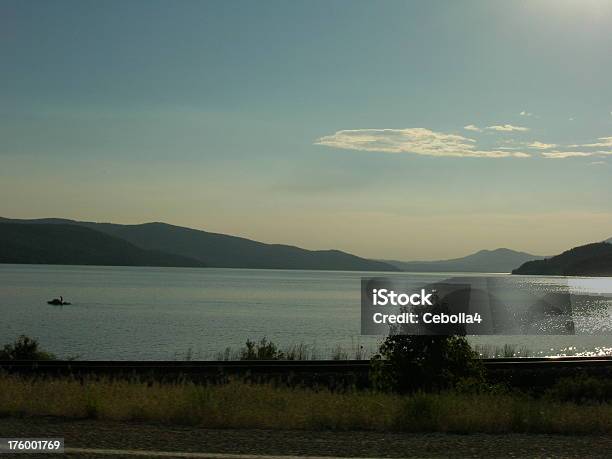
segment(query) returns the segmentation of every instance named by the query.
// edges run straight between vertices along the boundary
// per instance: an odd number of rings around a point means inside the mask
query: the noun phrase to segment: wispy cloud
[[[494,125],[486,127],[485,129],[493,131],[504,132],[524,132],[529,131],[529,128],[520,126],[516,126],[509,124],[506,124],[502,125]]]
[[[559,147],[558,144],[539,142],[541,141],[517,141],[513,139],[502,139],[498,141],[499,149],[508,150],[522,150],[526,149],[535,150],[547,150]]]
[[[494,125],[483,128],[481,128],[473,124],[471,124],[464,126],[465,130],[477,132],[482,132],[485,130],[501,132],[524,132],[529,131],[529,128],[520,126],[516,126],[509,124],[498,125]],[[531,114],[528,115],[531,116]]]
[[[546,143],[535,141],[528,144],[527,147],[533,149],[544,150],[548,149],[555,148],[559,145]]]
[[[593,152],[571,151],[554,151],[552,152],[546,152],[542,153],[542,157],[550,159],[563,159],[575,157],[586,157],[593,156]]]
[[[604,157],[612,155],[612,136],[608,137],[598,137],[597,142],[565,145],[541,144],[550,146],[547,148],[540,148],[543,149],[556,148],[556,151],[545,152],[541,153],[543,157],[553,159],[562,159],[576,157]],[[540,142],[532,142],[534,143],[531,145],[540,144]]]
[[[528,153],[520,152],[511,152],[499,150],[478,150],[475,145],[476,141],[460,135],[437,132],[424,128],[408,128],[404,129],[368,129],[342,130],[316,140],[315,144],[340,149],[392,153],[406,153],[429,156],[448,157],[500,158],[509,157],[524,158],[532,156]]]
[[[584,151],[555,151],[551,152],[546,152],[542,153],[543,157],[551,159],[562,159],[574,157],[587,157],[598,156],[602,157],[605,156],[612,155],[612,151],[590,151],[592,152]]]
[[[389,129],[366,129],[340,130],[331,135],[324,136],[316,140],[315,144],[339,149],[391,153],[404,153],[420,155],[443,157],[504,158],[527,158],[532,156],[531,151],[539,151],[539,157],[549,159],[586,158],[590,157],[597,158],[612,157],[612,136],[598,138],[596,142],[570,145],[542,142],[537,140],[523,141],[501,135],[495,140],[496,146],[481,146],[475,139],[452,133],[437,132],[426,128]],[[491,126],[484,128],[502,133],[515,130],[528,129],[519,126],[504,125],[500,126]],[[482,128],[471,124],[464,126],[465,131],[482,132]]]
[[[590,165],[594,165],[592,166],[599,165],[604,165],[608,164],[604,161],[593,161],[588,164]]]
[[[569,146],[573,148],[578,147],[593,147],[597,148],[604,147],[612,147],[612,137],[601,137],[597,139],[599,142],[583,144],[570,145],[572,146]]]

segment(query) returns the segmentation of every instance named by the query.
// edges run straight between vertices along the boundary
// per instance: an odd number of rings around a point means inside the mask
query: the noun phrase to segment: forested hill
[[[599,242],[585,245],[571,249],[556,256],[542,260],[532,261],[525,263],[518,268],[512,271],[513,274],[536,275],[556,275],[579,276],[612,276],[612,244],[605,242]]]
[[[33,264],[99,265],[124,266],[159,266],[200,267],[205,266],[203,262],[178,255],[142,249],[124,240],[81,226],[65,224],[38,224],[0,223],[0,263]]]
[[[363,258],[337,250],[308,250],[288,245],[262,243],[244,238],[183,227],[158,222],[133,225],[87,222],[59,219],[18,220],[0,219],[7,223],[50,224],[69,225],[87,228],[126,241],[139,248],[172,254],[212,267],[245,268],[290,269],[336,270],[382,271],[399,271],[396,267],[383,262]]]

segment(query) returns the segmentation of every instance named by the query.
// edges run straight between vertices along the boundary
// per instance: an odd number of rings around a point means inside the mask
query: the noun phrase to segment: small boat
[[[70,305],[71,303],[63,300],[63,296],[58,297],[60,298],[55,298],[46,302],[50,305]]]

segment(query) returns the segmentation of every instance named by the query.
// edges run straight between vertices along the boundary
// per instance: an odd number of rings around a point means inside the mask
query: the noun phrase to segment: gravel
[[[71,420],[38,417],[34,418],[0,418],[0,437],[64,437],[66,447],[183,452],[350,457],[484,457],[488,458],[501,457],[607,458],[612,457],[612,436],[575,436],[507,434],[503,435],[475,434],[466,435],[448,434],[416,434],[369,432],[334,432],[247,430],[221,430],[142,423],[87,420]],[[62,457],[120,457],[124,456],[72,455]],[[45,454],[36,456],[49,459],[55,455]],[[31,458],[35,455],[20,455],[14,457]]]

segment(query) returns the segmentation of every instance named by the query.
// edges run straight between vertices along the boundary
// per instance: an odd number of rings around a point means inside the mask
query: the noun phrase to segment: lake
[[[322,358],[329,357],[339,345],[352,356],[357,349],[373,350],[381,337],[360,336],[360,278],[374,276],[403,277],[410,276],[426,283],[467,274],[435,273],[382,273],[317,271],[132,267],[20,265],[0,264],[0,344],[11,342],[21,333],[37,338],[45,349],[61,357],[77,357],[81,359],[138,360],[213,359],[228,347],[239,349],[248,338],[258,340],[264,336],[284,347],[303,343]],[[534,355],[595,354],[612,353],[612,335],[552,336],[491,336],[469,337],[474,344],[493,348],[509,344],[518,348],[526,348]],[[522,283],[553,291],[569,284],[574,290],[593,294],[612,293],[612,279],[512,276]],[[597,302],[597,314],[589,318],[608,331],[612,322],[612,304],[608,295]],[[73,304],[61,307],[47,305],[45,301],[62,295]]]

